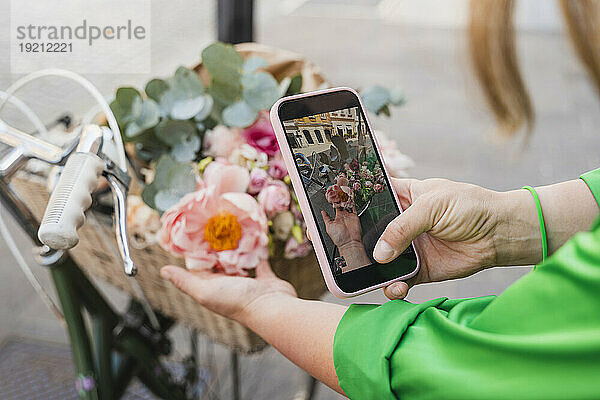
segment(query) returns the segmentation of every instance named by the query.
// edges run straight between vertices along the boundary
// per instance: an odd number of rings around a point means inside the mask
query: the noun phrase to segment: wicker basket
[[[195,328],[209,336],[216,341],[242,352],[253,352],[263,349],[267,345],[258,335],[234,321],[216,314],[200,306],[196,302],[159,276],[159,269],[166,264],[179,265],[183,266],[183,261],[172,256],[157,245],[152,245],[141,249],[131,248],[132,257],[139,270],[136,278],[144,293],[153,308],[187,326]],[[110,219],[88,212],[88,219],[79,232],[80,240],[79,244],[69,252],[84,271],[116,286],[135,296],[136,293],[123,271],[121,260],[117,252],[115,237]],[[270,65],[267,69],[277,78],[303,73],[303,90],[314,90],[325,81],[317,69],[297,55],[272,49],[261,45],[246,43],[238,46],[238,50],[245,57],[252,55],[259,55],[267,60]],[[290,260],[282,258],[281,249],[271,261],[272,268],[277,275],[293,284],[301,298],[317,299],[325,292],[325,286],[314,253],[302,258]],[[41,220],[49,197],[44,178],[20,172],[11,182],[13,187],[30,208],[36,217]],[[199,63],[193,69],[202,76],[206,75]]]

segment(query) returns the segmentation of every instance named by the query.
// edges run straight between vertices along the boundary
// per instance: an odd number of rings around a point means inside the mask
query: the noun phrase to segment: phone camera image
[[[394,199],[366,122],[360,108],[357,106],[283,121],[284,131],[312,209],[333,275],[338,276],[375,264],[373,252],[376,243],[386,227],[400,212]]]

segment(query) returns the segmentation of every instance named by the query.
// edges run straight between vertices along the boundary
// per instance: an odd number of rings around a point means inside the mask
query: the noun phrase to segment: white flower
[[[229,161],[234,164],[236,164],[251,170],[256,167],[262,168],[268,164],[268,158],[267,154],[259,151],[253,147],[247,144],[242,144],[242,145],[233,150],[229,157]]]

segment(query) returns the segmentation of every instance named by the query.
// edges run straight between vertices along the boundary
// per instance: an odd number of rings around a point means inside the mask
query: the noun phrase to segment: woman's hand
[[[291,284],[276,277],[266,261],[256,267],[256,278],[228,276],[208,271],[198,271],[190,272],[183,268],[174,266],[166,266],[161,269],[161,276],[169,280],[179,289],[189,295],[200,304],[214,312],[236,320],[254,331],[293,362],[322,382],[342,394],[334,368],[333,355],[333,342],[336,329],[346,309],[342,306],[323,302],[298,299],[295,291]]]
[[[171,281],[177,288],[190,296],[202,305],[212,311],[242,323],[246,323],[246,318],[252,314],[253,306],[266,297],[273,296],[296,297],[296,292],[292,285],[286,281],[279,279],[272,271],[267,261],[263,261],[256,269],[256,278],[230,276],[210,271],[189,271],[183,268],[175,266],[165,266],[160,271],[163,278]]]
[[[519,256],[507,246],[510,237],[517,236],[513,231],[515,223],[521,223],[519,236],[526,235],[528,251],[540,241],[535,211],[532,200],[527,197],[528,191],[518,191],[502,193],[489,190],[473,185],[440,179],[429,179],[422,181],[411,179],[392,179],[393,184],[402,206],[405,211],[388,225],[375,248],[374,258],[380,262],[386,263],[394,259],[414,240],[420,257],[420,269],[417,275],[405,282],[397,282],[385,288],[384,292],[390,299],[405,298],[410,286],[420,283],[439,281],[469,276],[489,266],[504,265],[508,262],[533,261],[540,256],[534,251],[529,260],[519,260]],[[523,204],[524,211],[517,208]]]

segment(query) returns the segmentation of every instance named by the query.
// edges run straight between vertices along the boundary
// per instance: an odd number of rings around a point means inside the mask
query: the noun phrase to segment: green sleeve
[[[593,195],[600,207],[600,168],[587,172],[579,177],[586,183]]]
[[[528,274],[507,289],[502,295],[460,300],[435,299],[419,305],[403,301],[391,301],[381,306],[355,305],[350,307],[338,326],[334,341],[334,364],[341,388],[351,399],[515,399],[598,398],[600,391],[600,252],[600,228],[592,232],[579,233],[534,271]]]

